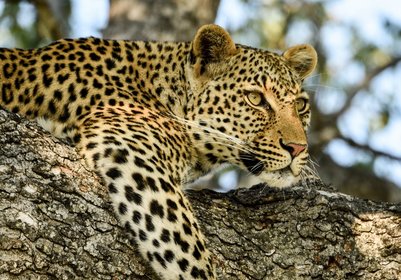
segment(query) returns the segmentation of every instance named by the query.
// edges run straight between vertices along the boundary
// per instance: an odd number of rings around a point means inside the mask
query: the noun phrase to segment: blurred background
[[[309,132],[310,152],[317,169],[325,182],[332,184],[342,192],[369,199],[396,202],[401,202],[401,2],[397,0],[253,0],[39,0],[0,0],[0,47],[34,48],[63,37],[79,37],[94,36],[119,39],[154,40],[191,40],[197,28],[202,24],[214,22],[226,28],[238,43],[279,51],[297,43],[311,43],[319,52],[319,63],[317,71],[306,82],[306,88],[312,96],[313,108],[312,125]],[[217,188],[227,189],[252,184],[245,174],[231,167],[225,167],[209,178],[208,185],[213,185]]]

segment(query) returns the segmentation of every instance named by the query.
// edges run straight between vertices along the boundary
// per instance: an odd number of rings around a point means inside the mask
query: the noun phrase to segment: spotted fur
[[[307,94],[301,90],[302,82],[315,68],[317,58],[314,49],[308,45],[294,46],[282,55],[235,44],[225,30],[215,25],[208,25],[201,28],[191,43],[172,43],[106,40],[95,38],[59,40],[43,48],[29,50],[0,49],[0,105],[14,112],[39,121],[57,136],[70,138],[90,166],[100,174],[108,188],[116,212],[123,226],[137,241],[140,252],[162,279],[215,279],[214,265],[188,201],[182,190],[183,183],[190,182],[219,164],[227,162],[235,164],[258,176],[271,185],[286,186],[298,181],[305,172],[308,157],[305,131],[309,123],[310,113]]]

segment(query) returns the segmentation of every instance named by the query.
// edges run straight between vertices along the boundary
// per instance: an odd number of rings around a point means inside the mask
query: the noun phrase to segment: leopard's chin
[[[285,168],[277,171],[269,172],[263,172],[257,177],[271,187],[284,188],[289,187],[297,183],[301,180],[301,176],[295,176],[289,166]]]
[[[295,161],[286,167],[278,170],[270,171],[265,171],[265,164],[260,160],[254,154],[248,153],[240,153],[240,158],[242,162],[248,171],[259,178],[261,181],[266,183],[270,186],[283,188],[288,187],[295,184],[301,180],[300,176],[301,170]]]

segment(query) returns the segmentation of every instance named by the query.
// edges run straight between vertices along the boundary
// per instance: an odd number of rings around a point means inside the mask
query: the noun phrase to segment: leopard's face
[[[314,49],[306,45],[295,47],[289,50],[282,56],[269,52],[239,46],[235,46],[233,53],[220,61],[209,63],[201,63],[193,66],[194,76],[190,79],[192,94],[192,98],[189,103],[187,115],[197,148],[211,163],[226,162],[236,164],[252,173],[273,186],[287,186],[299,181],[306,169],[308,154],[306,132],[310,119],[309,99],[307,93],[302,90],[302,80],[315,68],[316,60]],[[302,55],[305,62],[300,71],[291,60],[294,56],[298,59],[297,55]]]

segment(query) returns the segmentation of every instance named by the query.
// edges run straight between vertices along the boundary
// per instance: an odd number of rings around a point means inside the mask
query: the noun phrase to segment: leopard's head
[[[189,86],[189,97],[187,112],[188,125],[199,153],[211,163],[229,162],[237,165],[258,176],[272,186],[288,186],[300,180],[305,172],[308,160],[308,149],[306,131],[310,121],[310,109],[308,95],[302,88],[302,82],[314,69],[317,63],[317,52],[309,45],[300,45],[290,48],[281,55],[267,51],[234,44],[229,34],[222,28],[216,25],[206,25],[199,29],[192,43],[186,70]]]

